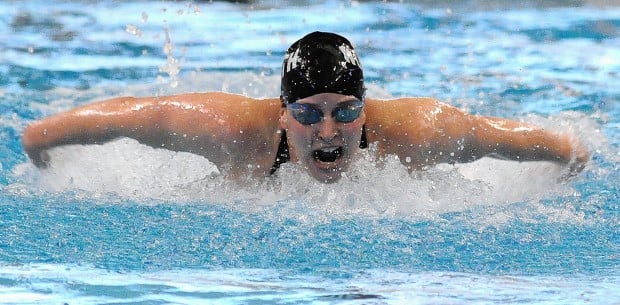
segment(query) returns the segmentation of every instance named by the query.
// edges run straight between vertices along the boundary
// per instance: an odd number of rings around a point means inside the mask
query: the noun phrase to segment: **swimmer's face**
[[[342,172],[347,171],[359,147],[363,126],[365,122],[365,114],[363,110],[363,103],[355,97],[334,93],[320,93],[297,101],[283,108],[280,120],[280,127],[286,131],[291,160],[299,163],[306,168],[311,176],[324,183],[331,183],[339,180]]]

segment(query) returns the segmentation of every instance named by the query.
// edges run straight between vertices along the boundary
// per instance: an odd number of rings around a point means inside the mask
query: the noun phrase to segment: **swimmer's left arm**
[[[508,119],[471,115],[457,108],[440,102],[431,98],[403,98],[395,100],[383,101],[371,100],[366,103],[368,141],[378,143],[378,152],[382,155],[393,154],[398,156],[403,164],[412,170],[439,163],[459,163],[470,162],[491,155],[517,161],[550,161],[568,164],[573,174],[582,170],[589,159],[589,154],[586,148],[574,138],[569,135],[552,132],[539,127]]]
[[[572,173],[576,173],[582,170],[589,159],[589,154],[586,148],[575,138],[569,135],[548,131],[540,127],[518,121],[494,117],[477,116],[464,113],[454,108],[447,112],[451,117],[440,118],[440,122],[446,122],[444,129],[445,134],[453,139],[462,139],[461,144],[455,147],[457,157],[456,162],[468,162],[492,154],[498,155],[504,158],[516,161],[549,161],[568,164]]]

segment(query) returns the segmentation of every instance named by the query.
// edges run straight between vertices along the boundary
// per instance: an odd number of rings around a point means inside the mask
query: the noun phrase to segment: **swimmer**
[[[439,163],[471,162],[488,155],[517,161],[551,161],[566,165],[572,175],[581,172],[590,156],[583,145],[569,135],[547,131],[539,127],[508,119],[472,115],[431,98],[413,97],[383,100],[366,97],[362,67],[353,46],[346,38],[333,33],[313,32],[293,43],[287,51],[282,66],[280,98],[257,99],[223,92],[191,93],[160,97],[120,97],[86,105],[33,122],[25,129],[22,141],[26,153],[36,166],[44,168],[51,162],[47,150],[57,146],[73,144],[101,144],[119,137],[129,137],[149,146],[201,155],[214,163],[223,175],[236,179],[248,176],[263,177],[275,174],[280,165],[286,162],[296,162],[321,183],[337,182],[349,168],[361,149],[374,145],[373,157],[379,160],[394,154],[409,171],[417,171]]]

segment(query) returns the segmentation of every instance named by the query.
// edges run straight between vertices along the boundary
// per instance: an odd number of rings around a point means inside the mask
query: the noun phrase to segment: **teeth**
[[[313,154],[314,159],[323,162],[334,162],[339,158],[341,157],[342,153],[342,148],[340,147],[334,147],[330,148],[322,148],[314,151]]]

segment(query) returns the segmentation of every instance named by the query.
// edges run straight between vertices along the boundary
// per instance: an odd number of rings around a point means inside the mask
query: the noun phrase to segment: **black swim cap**
[[[290,46],[284,58],[282,69],[281,92],[281,100],[283,104],[293,103],[300,99],[320,93],[337,93],[347,95],[352,95],[363,101],[365,91],[362,67],[351,43],[345,38],[337,34],[322,32],[314,32],[305,36]]]

